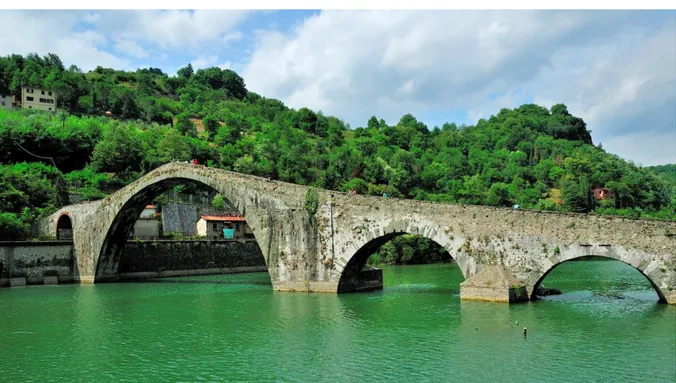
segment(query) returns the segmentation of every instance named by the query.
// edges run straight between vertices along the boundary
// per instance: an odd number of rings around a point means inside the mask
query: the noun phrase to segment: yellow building
[[[22,108],[33,109],[37,109],[47,111],[56,111],[57,105],[57,97],[56,92],[49,90],[39,88],[27,87],[23,86],[22,89]]]

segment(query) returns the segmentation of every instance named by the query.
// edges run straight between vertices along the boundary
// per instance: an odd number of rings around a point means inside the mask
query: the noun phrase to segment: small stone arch
[[[338,280],[337,292],[342,293],[346,292],[371,290],[382,287],[382,274],[374,270],[362,270],[371,254],[387,242],[401,235],[418,235],[434,242],[448,252],[460,268],[464,279],[468,279],[470,272],[470,266],[473,262],[465,254],[453,251],[454,243],[463,239],[450,236],[439,228],[433,227],[423,223],[419,224],[410,221],[405,223],[401,222],[391,224],[387,227],[368,233],[363,237],[371,239],[358,242],[357,249],[349,259],[342,269],[338,270],[340,274]],[[394,227],[401,227],[405,224],[404,229],[390,229]]]
[[[216,178],[206,176],[200,172],[184,172],[177,173],[167,172],[159,175],[150,173],[141,179],[137,181],[135,185],[124,192],[117,194],[118,200],[104,200],[104,210],[109,209],[110,224],[105,226],[105,234],[94,267],[94,282],[113,281],[117,279],[122,251],[130,234],[136,220],[148,202],[176,185],[188,183],[199,183],[212,188],[223,195],[230,202],[235,206],[241,215],[246,217],[247,222],[263,254],[267,265],[268,261],[266,249],[260,244],[258,235],[260,231],[260,217],[246,211],[247,201],[241,190],[231,185],[223,185],[221,181]]]
[[[73,221],[71,216],[69,212],[65,212],[60,215],[56,221],[55,228],[56,240],[73,240]]]
[[[637,265],[635,261],[618,256],[610,255],[604,255],[588,254],[586,255],[578,255],[563,257],[559,262],[555,263],[536,279],[530,290],[530,300],[536,300],[537,298],[536,294],[540,285],[549,274],[561,264],[576,260],[595,257],[596,258],[603,258],[610,259],[621,262],[630,266],[639,272],[650,284],[657,294],[659,303],[668,303],[665,295],[661,289],[653,279],[657,276],[658,278],[663,277],[659,274],[663,273],[657,268],[651,273],[646,273],[647,268],[642,269],[641,267],[645,267],[645,261]]]

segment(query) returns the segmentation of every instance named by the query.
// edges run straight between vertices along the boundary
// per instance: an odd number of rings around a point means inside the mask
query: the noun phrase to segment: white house
[[[157,213],[154,205],[147,205],[140,215],[135,224],[131,235],[136,238],[145,239],[155,238],[160,236],[160,228],[161,224],[159,219],[156,218]]]

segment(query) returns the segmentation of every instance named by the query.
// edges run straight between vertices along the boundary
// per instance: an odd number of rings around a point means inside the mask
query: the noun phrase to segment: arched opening
[[[266,261],[245,214],[236,206],[244,206],[240,201],[232,201],[211,186],[198,181],[184,178],[168,178],[153,183],[139,190],[126,201],[113,220],[103,243],[96,267],[95,282],[143,279],[165,277],[192,276],[249,272],[267,272]]]
[[[459,293],[459,285],[463,280],[463,274],[455,261],[446,249],[433,240],[420,235],[396,232],[373,239],[360,248],[344,267],[338,285],[338,293],[371,291],[401,285],[424,285],[434,289],[451,290]],[[443,273],[443,278],[439,278],[439,273]]]
[[[532,288],[531,299],[533,300],[552,295],[571,294],[580,293],[584,296],[594,296],[623,299],[629,297],[640,299],[654,299],[661,303],[666,303],[666,298],[653,281],[640,270],[621,260],[602,256],[584,256],[567,260],[556,264],[540,277]]]
[[[73,240],[73,228],[71,219],[68,214],[62,214],[59,218],[57,222],[56,229],[56,236],[57,240]]]

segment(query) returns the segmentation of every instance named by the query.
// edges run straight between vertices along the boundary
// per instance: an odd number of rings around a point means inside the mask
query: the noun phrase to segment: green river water
[[[546,278],[543,284],[563,290],[564,294],[516,305],[460,301],[458,293],[462,276],[456,264],[384,267],[385,289],[379,292],[336,295],[272,292],[267,273],[161,279],[151,282],[87,285],[32,286],[0,290],[0,382],[186,382],[191,381],[317,382],[676,382],[676,307],[657,303],[657,296],[646,279],[635,270],[618,261],[591,261],[563,263]],[[523,335],[523,326],[529,328],[526,339]]]

